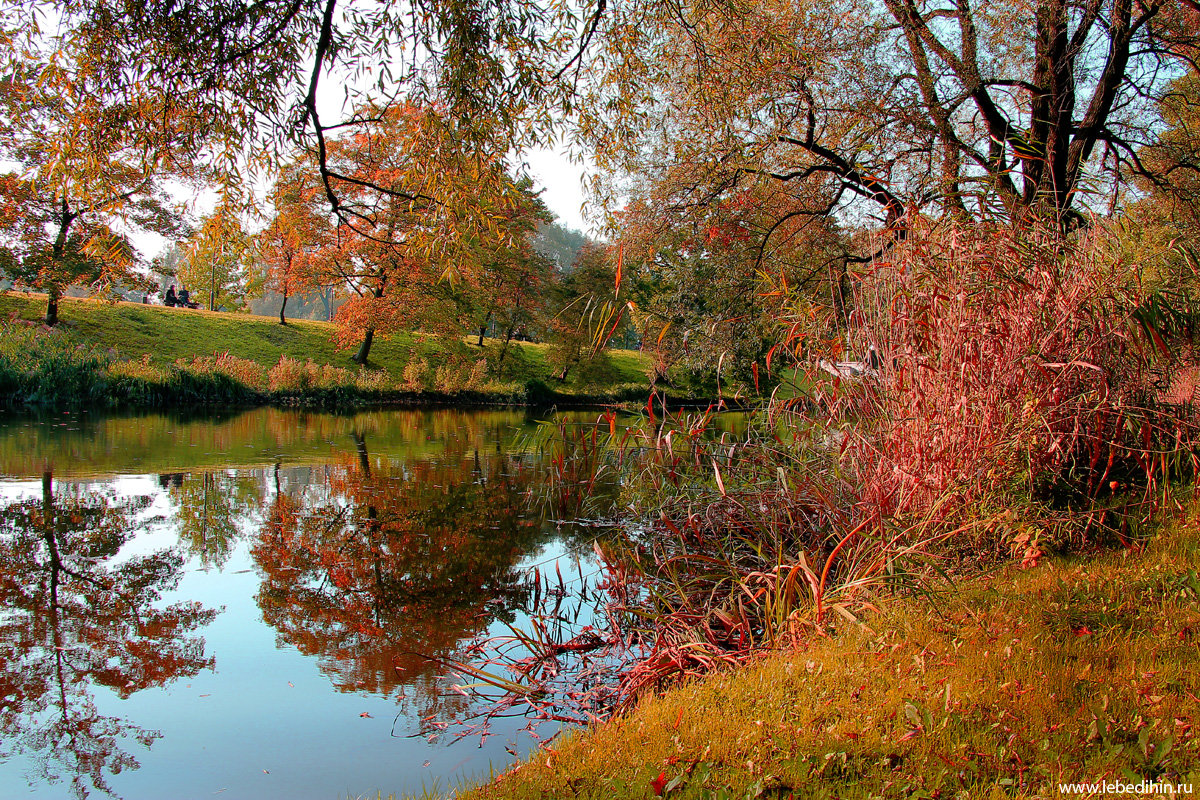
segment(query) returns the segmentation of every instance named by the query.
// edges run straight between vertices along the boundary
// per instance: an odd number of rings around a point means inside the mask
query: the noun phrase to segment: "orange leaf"
[[[622,281],[623,271],[623,244],[618,249],[616,262],[615,281],[615,287],[616,293],[619,293]]]

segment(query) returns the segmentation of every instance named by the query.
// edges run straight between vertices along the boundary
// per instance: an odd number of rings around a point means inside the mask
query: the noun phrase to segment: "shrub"
[[[434,376],[434,387],[441,392],[451,392],[462,387],[462,382],[459,370],[452,364],[442,364],[435,369]]]
[[[428,384],[430,372],[429,364],[422,358],[411,360],[405,367],[403,373],[403,379],[405,388],[411,391],[420,391],[428,388]]]
[[[385,370],[360,369],[354,376],[353,385],[362,392],[381,392],[393,388],[393,382]]]
[[[162,404],[168,395],[168,389],[179,368],[165,368],[152,364],[148,354],[138,361],[115,361],[108,365],[107,372],[109,380],[110,392],[117,405],[146,406],[154,406]]]
[[[469,390],[479,391],[483,390],[487,387],[489,382],[488,377],[489,371],[488,364],[486,359],[481,359],[474,362],[466,379],[465,385]]]
[[[0,329],[0,392],[7,406],[31,405],[54,407],[110,406],[106,368],[112,360],[112,354],[83,346],[73,346],[56,333],[45,333],[37,329],[23,326],[7,325]]]
[[[534,406],[545,406],[552,405],[557,399],[559,395],[543,381],[536,378],[527,381],[524,388],[523,401],[529,405]]]
[[[175,363],[182,370],[199,377],[223,377],[255,390],[267,390],[269,382],[268,370],[257,362],[237,357],[226,352],[212,356],[195,357],[190,360],[180,359]]]
[[[283,355],[277,364],[269,372],[267,378],[267,387],[269,391],[276,392],[283,390],[294,391],[302,391],[312,385],[311,374],[300,362]]]

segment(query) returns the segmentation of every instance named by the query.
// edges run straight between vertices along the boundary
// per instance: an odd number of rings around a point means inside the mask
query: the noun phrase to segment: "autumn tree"
[[[474,310],[473,321],[478,327],[477,346],[483,347],[485,335],[490,326],[501,343],[493,367],[497,373],[502,371],[514,337],[526,338],[530,327],[534,325],[545,310],[552,277],[549,261],[526,242],[498,261],[488,263],[465,293],[466,305]]]
[[[551,300],[549,304],[546,337],[550,345],[547,358],[556,379],[562,383],[573,370],[583,371],[585,382],[602,381],[609,377],[610,365],[605,351],[611,339],[630,321],[617,272],[617,266],[606,247],[589,244],[583,247],[570,270],[560,275],[550,288]]]
[[[634,306],[633,321],[641,335],[642,348],[655,358],[654,379],[665,378],[671,369],[708,382],[718,374],[766,388],[772,348],[783,334],[783,319],[800,317],[811,320],[814,327],[831,327],[833,303],[849,290],[843,270],[847,257],[855,252],[853,238],[831,217],[789,213],[796,197],[769,184],[742,188],[683,216],[660,195],[632,200],[618,215],[618,233]]]
[[[0,235],[12,256],[6,270],[16,282],[47,292],[46,325],[58,323],[58,300],[69,286],[76,285],[100,295],[113,294],[117,286],[143,286],[147,281],[136,269],[141,261],[126,232],[134,228],[169,236],[178,231],[181,217],[170,208],[152,164],[146,163],[141,143],[129,140],[121,131],[94,134],[86,141],[51,146],[52,137],[71,136],[70,127],[84,124],[97,109],[68,107],[69,96],[18,111],[26,127],[0,146],[2,155],[22,165],[24,173],[0,175],[0,202],[8,211],[0,216]],[[118,116],[118,109],[102,109]]]
[[[251,246],[251,238],[246,232],[238,215],[230,204],[222,203],[215,211],[204,219],[198,229],[187,242],[184,259],[180,263],[176,274],[183,286],[188,288],[197,299],[207,298],[208,309],[212,311],[222,308],[240,309],[244,306],[254,253]]]
[[[462,291],[495,287],[498,278],[527,247],[527,239],[539,207],[528,188],[508,177],[505,161],[481,161],[460,143],[457,132],[440,113],[428,108],[407,107],[378,110],[380,120],[373,134],[359,133],[328,142],[328,161],[340,174],[358,182],[357,188],[343,193],[343,211],[353,217],[320,238],[313,260],[321,283],[343,287],[352,297],[337,311],[338,335],[343,344],[360,341],[353,361],[366,364],[376,333],[420,328],[436,333],[453,332]],[[511,286],[514,278],[503,278],[499,286]],[[296,179],[313,181],[301,173]],[[390,188],[381,197],[379,187]],[[311,189],[298,188],[312,197]]]
[[[597,72],[584,128],[605,168],[633,177],[635,197],[657,194],[682,217],[721,202],[748,186],[782,184],[795,200],[777,216],[838,214],[853,224],[869,221],[902,237],[908,218],[917,213],[959,219],[1049,220],[1067,226],[1094,204],[1091,195],[1146,170],[1137,151],[1146,143],[1168,78],[1195,52],[1196,13],[1177,2],[1134,3],[1130,0],[1061,0],[979,5],[960,0],[909,0],[761,3],[752,8],[719,2],[623,4],[605,15],[606,68]]]
[[[279,313],[280,324],[286,324],[285,314],[289,297],[316,289],[332,289],[321,284],[322,277],[315,254],[334,232],[323,214],[319,212],[313,198],[313,187],[306,185],[301,176],[293,174],[278,180],[272,199],[275,213],[268,226],[255,236],[255,251],[260,261],[259,268],[264,271],[262,288],[279,294],[281,298]]]
[[[478,335],[476,346],[483,347],[486,333],[491,326],[502,343],[497,363],[502,364],[513,336],[532,321],[544,304],[544,296],[550,280],[551,264],[537,249],[536,236],[541,226],[550,221],[552,215],[534,192],[531,181],[523,179],[517,182],[516,204],[504,213],[503,239],[481,238],[466,242],[476,268],[465,272],[453,290],[460,314]]]
[[[196,158],[199,141],[214,130],[184,96],[166,97],[141,92],[115,93],[99,90],[93,70],[98,52],[67,26],[51,34],[14,16],[31,13],[27,6],[3,8],[6,34],[0,52],[5,77],[0,83],[0,116],[3,120],[0,157],[19,166],[19,173],[7,177],[0,187],[9,203],[18,202],[20,214],[5,217],[0,235],[19,260],[18,280],[48,292],[46,323],[57,322],[59,298],[66,287],[76,283],[102,295],[120,283],[136,285],[143,282],[129,235],[140,230],[168,237],[178,235],[181,219],[162,189],[166,178],[194,179],[205,171]]]
[[[330,143],[330,160],[342,174],[356,177],[366,187],[349,194],[357,219],[341,223],[316,254],[318,267],[324,274],[324,282],[340,285],[351,297],[337,312],[338,339],[344,346],[358,340],[358,348],[351,360],[366,365],[376,333],[415,329],[421,319],[448,318],[449,302],[433,290],[440,276],[439,261],[452,238],[448,226],[453,218],[438,211],[429,184],[435,177],[425,170],[432,166],[434,142],[425,139],[422,118],[429,118],[415,109],[390,113],[392,124],[375,136],[359,135]],[[390,181],[394,191],[377,200],[373,187]],[[413,192],[414,184],[425,187]]]

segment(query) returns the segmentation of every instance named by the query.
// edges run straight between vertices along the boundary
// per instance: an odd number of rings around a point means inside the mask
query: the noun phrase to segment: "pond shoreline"
[[[579,798],[630,800],[652,796],[732,798],[770,797],[863,798],[906,796],[895,787],[920,788],[916,796],[997,797],[1005,786],[1021,797],[1047,797],[1066,784],[1123,781],[1126,785],[1173,786],[1188,794],[1200,776],[1195,629],[1200,625],[1200,590],[1195,569],[1200,543],[1193,500],[1184,511],[1171,514],[1136,553],[1125,548],[1051,557],[1031,569],[1009,564],[1001,572],[973,576],[942,592],[936,607],[925,596],[889,596],[872,615],[814,636],[794,649],[761,653],[761,657],[644,699],[628,713],[566,736],[483,782],[462,782],[452,796],[464,800],[501,800],[553,796],[565,785]]]
[[[709,408],[724,411],[745,411],[757,402],[739,398],[676,396],[648,388],[641,400],[630,399],[626,392],[620,395],[599,393],[586,395],[562,394],[542,394],[535,400],[478,392],[406,392],[383,397],[342,398],[325,398],[322,393],[273,396],[246,408],[269,406],[284,408],[317,408],[328,410],[344,407],[360,410],[379,409],[431,409],[473,410],[486,409],[581,410],[617,410],[632,412],[644,409],[652,402],[655,409],[665,409],[671,411],[704,409]]]
[[[690,410],[744,411],[758,404],[756,399],[678,396],[647,387],[641,399],[630,398],[629,393],[559,394],[552,390],[539,392],[536,398],[465,390],[446,392],[393,392],[364,394],[336,389],[305,392],[257,393],[248,388],[236,398],[178,396],[168,387],[143,387],[139,394],[150,402],[108,397],[112,402],[79,404],[56,398],[29,398],[17,392],[0,393],[0,407],[11,413],[34,413],[64,410],[96,413],[193,410],[216,411],[241,411],[259,408],[306,409],[325,411],[404,410],[453,410],[526,409],[542,411],[563,410],[612,410],[634,413],[651,408],[656,412]]]

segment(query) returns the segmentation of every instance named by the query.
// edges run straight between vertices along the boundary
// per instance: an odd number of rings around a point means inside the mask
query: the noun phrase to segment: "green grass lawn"
[[[112,351],[122,360],[136,361],[146,358],[153,364],[172,364],[178,360],[224,353],[271,368],[284,357],[342,368],[354,367],[349,361],[354,349],[338,349],[332,323],[290,319],[287,325],[280,325],[277,318],[238,313],[169,308],[121,302],[114,304],[95,300],[63,298],[60,302],[60,322],[55,331],[76,343]],[[538,379],[567,394],[629,384],[647,384],[648,357],[633,351],[611,351],[610,368],[603,385],[580,385],[570,380],[561,386],[551,378],[544,344],[512,343],[499,380],[521,384]],[[368,366],[399,380],[413,357],[425,359],[433,368],[453,358],[465,364],[498,350],[500,343],[489,339],[482,350],[464,341],[452,341],[411,333],[377,337],[371,351]],[[9,292],[0,294],[0,321],[14,318],[31,322],[41,321],[45,308],[44,295]]]

